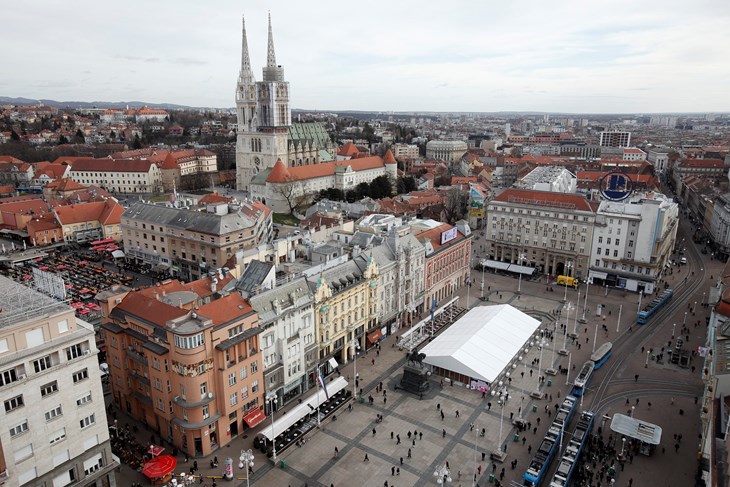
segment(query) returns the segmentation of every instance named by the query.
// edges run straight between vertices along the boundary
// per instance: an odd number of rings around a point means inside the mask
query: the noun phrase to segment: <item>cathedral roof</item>
[[[384,159],[385,164],[397,164],[396,160],[393,155],[390,149],[388,149],[385,154]]]
[[[266,180],[267,182],[276,183],[282,183],[290,181],[293,179],[291,173],[279,158],[273,167]]]
[[[325,148],[332,144],[327,132],[323,124],[318,122],[309,122],[307,123],[293,123],[289,126],[288,135],[288,139],[292,142],[308,142],[314,145],[318,148]]]

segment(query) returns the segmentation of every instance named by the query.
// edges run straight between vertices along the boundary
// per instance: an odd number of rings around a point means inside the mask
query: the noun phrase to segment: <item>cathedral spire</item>
[[[268,17],[268,38],[267,61],[267,67],[273,68],[277,67],[276,58],[273,39],[273,34],[270,11]]]
[[[254,81],[253,72],[251,66],[248,47],[245,23],[245,19],[242,15],[242,48],[241,71],[240,76],[242,82],[247,83],[253,83]]]

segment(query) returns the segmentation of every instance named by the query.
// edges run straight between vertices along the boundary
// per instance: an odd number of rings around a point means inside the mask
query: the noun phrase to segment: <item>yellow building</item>
[[[323,365],[323,370],[326,374],[333,370],[328,360],[333,357],[339,363],[345,363],[354,356],[354,342],[362,349],[375,345],[382,337],[381,326],[378,320],[378,268],[371,256],[364,264],[352,260],[323,271],[318,275],[309,279],[309,284],[314,294],[316,331],[319,342],[319,363]]]

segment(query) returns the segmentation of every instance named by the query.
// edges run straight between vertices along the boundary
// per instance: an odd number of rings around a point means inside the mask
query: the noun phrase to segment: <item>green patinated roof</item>
[[[331,145],[331,142],[328,134],[323,124],[316,122],[310,122],[308,123],[292,123],[288,132],[288,139],[292,142],[311,142],[318,148],[325,148]]]
[[[258,184],[265,185],[266,181],[266,180],[272,169],[273,168],[266,168],[258,173],[252,178],[251,183],[252,184]]]
[[[319,152],[320,162],[330,162],[335,160],[335,159],[332,154],[328,151],[324,149],[320,149]]]

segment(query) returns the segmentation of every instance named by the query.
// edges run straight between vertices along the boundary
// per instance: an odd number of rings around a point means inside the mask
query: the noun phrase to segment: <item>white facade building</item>
[[[282,407],[316,384],[309,381],[308,377],[317,360],[317,344],[315,334],[314,297],[305,278],[301,276],[289,282],[251,297],[249,301],[252,307],[259,315],[259,326],[264,329],[260,339],[263,360],[265,389],[267,393],[274,392],[278,398],[277,406]]]
[[[648,152],[647,156],[647,160],[653,164],[654,168],[655,174],[660,175],[665,174],[668,169],[669,165],[669,155],[668,150],[664,149],[653,149]]]
[[[90,324],[76,318],[73,308],[4,277],[0,277],[0,399],[4,404],[4,414],[0,431],[0,483],[11,487],[24,486],[63,486],[71,484],[82,486],[116,486],[114,469],[117,465],[111,451],[94,331]]]
[[[669,198],[659,193],[653,193],[648,195],[636,195],[623,202],[602,201],[597,212],[591,253],[589,279],[595,284],[605,284],[647,294],[653,294],[674,246],[678,224],[678,205]]]
[[[405,157],[414,159],[419,157],[419,147],[416,145],[398,143],[393,145],[391,149],[393,154],[395,158]]]
[[[80,159],[73,162],[69,176],[75,182],[86,185],[94,185],[102,187],[108,191],[115,193],[148,193],[161,192],[163,187],[161,172],[158,166],[153,161],[131,159],[127,160],[97,159]]]
[[[453,140],[432,140],[426,143],[426,159],[439,160],[450,162],[458,162],[466,152],[468,147],[466,142]]]
[[[622,158],[625,161],[639,161],[646,160],[647,154],[640,149],[633,147],[628,148],[624,148]]]

